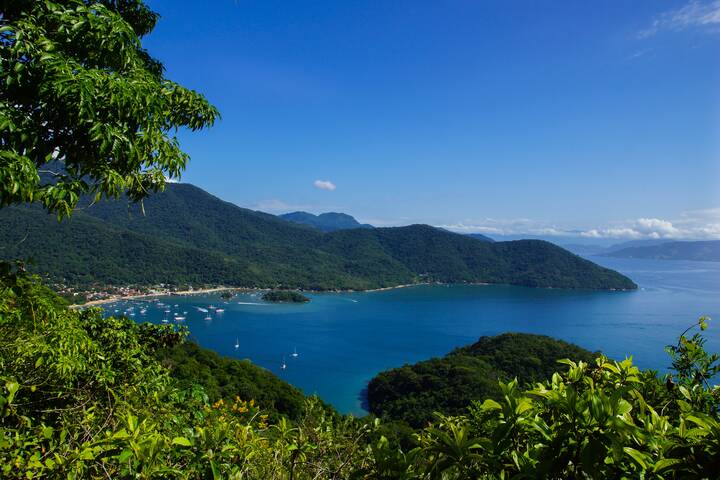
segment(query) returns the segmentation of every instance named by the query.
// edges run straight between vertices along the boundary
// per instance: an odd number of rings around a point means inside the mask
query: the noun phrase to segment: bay
[[[160,302],[124,301],[106,307],[108,314],[129,313],[138,321],[162,322],[163,318],[172,320],[176,312],[186,318],[181,322],[189,327],[192,339],[222,355],[249,359],[310,394],[315,393],[344,413],[364,414],[362,391],[373,376],[383,370],[445,354],[454,348],[474,342],[478,337],[512,331],[543,334],[569,341],[620,360],[631,354],[638,366],[665,371],[669,364],[664,348],[701,315],[708,315],[720,321],[720,263],[626,259],[590,257],[593,261],[626,274],[641,287],[635,292],[603,292],[542,289],[493,285],[445,285],[421,286],[374,292],[310,294],[312,302],[300,305],[262,303],[258,293],[242,293],[226,303],[217,294],[161,297]],[[711,323],[706,333],[708,350],[720,353],[720,324]],[[209,306],[222,308],[221,313]]]

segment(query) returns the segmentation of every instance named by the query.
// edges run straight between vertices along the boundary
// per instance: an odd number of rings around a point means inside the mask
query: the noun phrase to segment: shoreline
[[[201,289],[171,292],[141,294],[137,295],[120,295],[102,299],[94,300],[80,304],[70,305],[69,309],[78,309],[98,306],[119,301],[133,300],[146,298],[197,295],[227,291],[261,292],[274,290],[271,288],[234,287],[224,286]],[[316,290],[305,290],[296,288],[287,290],[317,294],[332,293],[367,293],[387,291],[398,289],[421,286],[438,285],[450,285],[453,283],[425,282],[418,282],[393,286],[368,289],[338,289]],[[604,290],[589,289],[589,291],[626,292],[637,291],[640,287],[633,289],[610,289]],[[503,285],[484,282],[464,282],[460,285],[473,285],[480,286]],[[525,287],[528,288],[551,289],[563,289],[560,287]]]
[[[123,301],[157,297],[186,296],[205,294],[231,290],[235,291],[258,292],[273,290],[270,288],[228,287],[224,286],[202,289],[172,292],[142,294],[134,295],[120,295],[91,301],[80,304],[70,305],[71,309],[89,308],[119,301]],[[395,286],[361,290],[351,289],[306,290],[298,289],[287,289],[290,290],[317,294],[328,293],[351,293],[374,292],[385,291],[423,285],[431,285],[430,282],[404,284]]]
[[[233,287],[215,287],[204,289],[192,290],[173,292],[153,293],[134,295],[122,295],[110,297],[103,299],[93,300],[82,304],[70,305],[70,309],[77,309],[97,306],[118,301],[132,300],[146,298],[177,296],[188,296],[198,294],[204,294],[230,290],[254,290],[250,289]]]

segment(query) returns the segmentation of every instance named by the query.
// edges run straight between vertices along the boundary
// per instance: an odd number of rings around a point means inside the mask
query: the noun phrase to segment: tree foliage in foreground
[[[639,370],[628,360],[619,363],[601,357],[592,362],[568,362],[548,380],[523,391],[515,380],[499,385],[503,395],[497,400],[478,399],[462,416],[438,416],[432,425],[416,432],[417,447],[404,450],[388,439],[387,429],[378,421],[337,416],[310,398],[296,421],[282,417],[272,422],[252,398],[210,403],[201,386],[178,383],[154,356],[158,349],[181,343],[183,334],[168,327],[136,324],[128,319],[102,319],[97,310],[69,311],[57,297],[30,277],[4,266],[0,281],[0,475],[4,478],[165,478],[336,479],[355,478],[432,479],[505,478],[715,478],[720,460],[720,423],[718,417],[719,390],[706,384],[718,368],[717,358],[704,352],[702,337],[684,335],[670,350],[676,371],[672,382]]]
[[[83,193],[116,197],[125,191],[134,202],[164,187],[166,177],[177,177],[184,168],[188,157],[180,148],[175,133],[178,128],[200,129],[213,123],[218,114],[203,96],[164,78],[162,65],[143,49],[140,39],[154,28],[158,15],[139,0],[61,0],[49,1],[5,0],[0,3],[0,207],[16,203],[41,202],[45,208],[61,217],[69,215]]]

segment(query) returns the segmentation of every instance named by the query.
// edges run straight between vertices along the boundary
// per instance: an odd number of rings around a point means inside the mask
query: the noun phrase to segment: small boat
[[[177,321],[183,321],[187,318],[184,316],[176,316],[173,318]]]
[[[203,319],[208,321],[213,319],[212,318],[210,315],[207,315],[207,316]]]
[[[168,309],[167,309],[163,311],[166,313],[170,313],[172,311]]]
[[[169,323],[169,320],[167,318],[163,318],[165,319],[162,319],[162,323]]]
[[[236,337],[235,348],[236,349],[238,349],[240,345],[239,344],[239,339],[240,338]]]
[[[215,313],[223,313],[225,310],[221,308],[217,308],[215,311],[217,312]]]
[[[200,312],[207,313],[208,311],[207,309],[200,307],[196,307]]]
[[[297,354],[297,349],[295,348],[293,353],[291,355],[292,357],[296,357],[295,358],[299,356],[298,352]]]
[[[284,370],[287,368],[286,362],[285,361],[285,357],[283,357],[283,360],[281,365],[281,369]]]
[[[214,310],[217,308],[213,305],[209,305],[208,308],[209,309]]]

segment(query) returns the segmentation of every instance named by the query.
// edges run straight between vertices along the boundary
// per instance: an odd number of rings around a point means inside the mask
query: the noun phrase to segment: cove
[[[137,321],[162,322],[163,318],[172,319],[175,312],[184,317],[192,339],[222,355],[246,359],[269,370],[309,394],[315,393],[344,413],[365,414],[361,393],[372,376],[383,370],[445,354],[454,348],[474,342],[478,337],[511,331],[543,334],[569,341],[588,349],[601,351],[612,358],[621,359],[631,353],[639,366],[664,371],[670,363],[663,349],[701,315],[708,315],[720,321],[720,263],[623,259],[591,257],[593,261],[626,274],[641,286],[636,292],[604,292],[540,289],[493,285],[426,285],[376,292],[310,294],[310,304],[271,304],[261,301],[259,293],[241,293],[226,303],[216,294],[208,295],[160,297],[159,301],[125,301],[106,306],[107,314],[130,312]],[[708,351],[720,352],[720,323],[711,322],[706,334]]]

